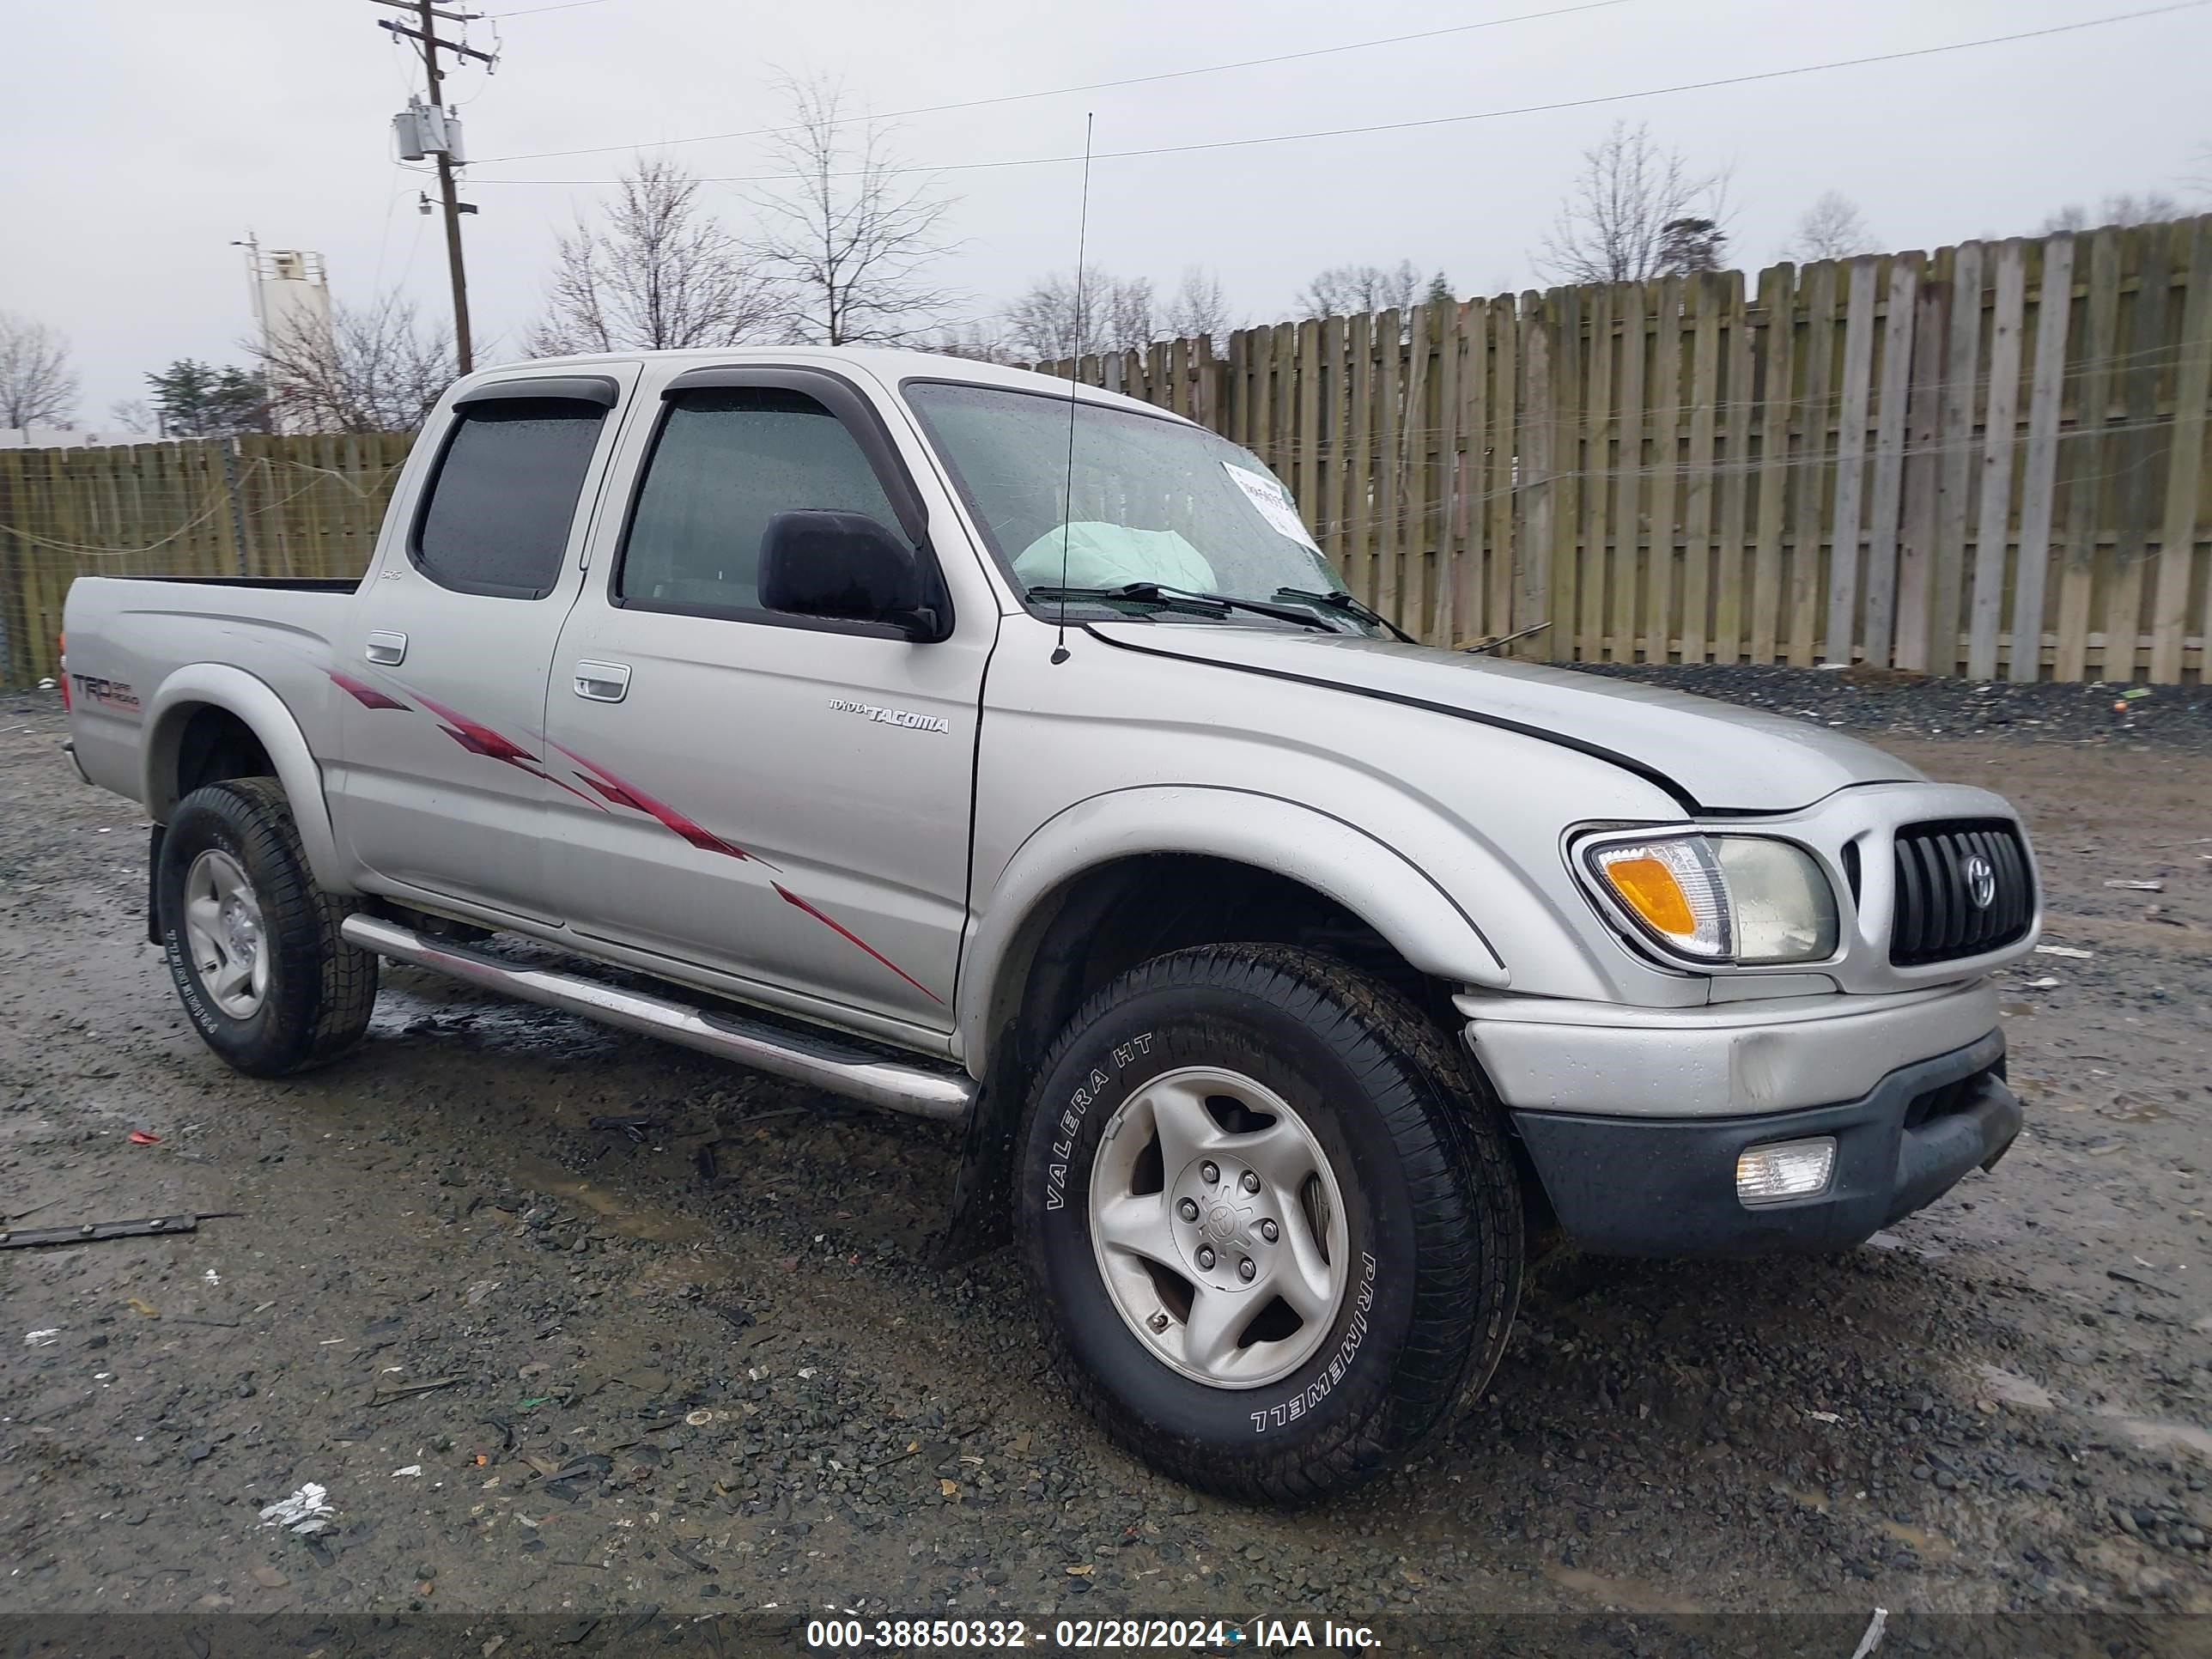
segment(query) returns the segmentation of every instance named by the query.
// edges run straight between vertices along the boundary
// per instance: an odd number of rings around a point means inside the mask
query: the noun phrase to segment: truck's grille
[[[2014,942],[2025,934],[2035,910],[2035,893],[2027,857],[2014,825],[1999,818],[1918,823],[1899,830],[1894,844],[1895,897],[1890,955],[1893,965],[1913,966],[1979,955]]]

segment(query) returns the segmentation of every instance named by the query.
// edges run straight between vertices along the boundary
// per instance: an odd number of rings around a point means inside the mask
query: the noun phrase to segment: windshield
[[[1077,400],[1073,406],[1073,507],[1070,499],[1070,402],[1066,398],[966,384],[919,381],[903,389],[998,559],[1040,614],[1057,610],[1057,589],[1108,590],[1148,583],[1187,593],[1265,602],[1288,590],[1325,595],[1342,588],[1341,579],[1310,537],[1284,487],[1250,452],[1202,428],[1176,421]],[[1189,621],[1154,596],[1072,597],[1069,605]],[[1318,618],[1362,632],[1367,625],[1342,613],[1315,608]]]

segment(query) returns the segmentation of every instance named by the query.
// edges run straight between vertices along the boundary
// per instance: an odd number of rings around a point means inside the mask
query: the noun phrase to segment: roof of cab
[[[864,371],[891,388],[912,380],[947,380],[1064,397],[1073,394],[1086,402],[1185,420],[1170,410],[1106,390],[1032,372],[945,354],[884,347],[793,345],[646,350],[530,359],[477,370],[456,385],[456,391],[524,374],[616,364],[668,362],[692,368],[742,362],[827,368],[844,366]]]

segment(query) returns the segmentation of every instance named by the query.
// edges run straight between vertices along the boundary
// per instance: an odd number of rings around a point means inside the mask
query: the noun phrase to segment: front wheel
[[[1086,1004],[1046,1059],[1019,1153],[1018,1229],[1025,1265],[1061,1377],[1119,1443],[1170,1474],[1223,1494],[1279,1502],[1307,1499],[1370,1477],[1408,1455],[1498,1364],[1517,1300],[1523,1242],[1519,1188],[1494,1115],[1438,1030],[1402,998],[1334,959],[1285,946],[1232,945],[1175,952],[1133,969]]]

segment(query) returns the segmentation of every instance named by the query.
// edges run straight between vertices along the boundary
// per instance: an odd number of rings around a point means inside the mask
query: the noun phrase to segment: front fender
[[[1502,988],[1510,984],[1507,969],[1474,921],[1434,879],[1383,842],[1342,819],[1297,802],[1238,788],[1181,785],[1137,787],[1097,795],[1066,807],[1033,832],[1010,859],[981,906],[981,921],[963,960],[956,1000],[964,1051],[976,1065],[986,1053],[1003,969],[1028,923],[1054,893],[1088,870],[1122,858],[1155,854],[1207,855],[1278,873],[1321,892],[1368,922],[1416,968],[1452,982]]]
[[[265,682],[237,667],[204,661],[179,667],[164,680],[148,707],[142,756],[141,799],[153,820],[165,823],[177,802],[178,744],[194,709],[204,704],[224,709],[243,721],[252,732],[270,757],[290,805],[306,857],[319,885],[332,893],[350,894],[358,890],[344,877],[319,765],[297,721],[278,695]]]

